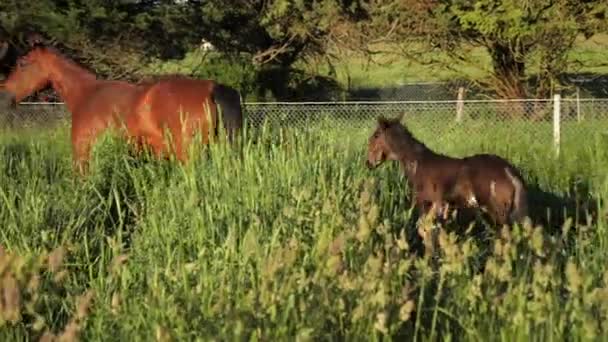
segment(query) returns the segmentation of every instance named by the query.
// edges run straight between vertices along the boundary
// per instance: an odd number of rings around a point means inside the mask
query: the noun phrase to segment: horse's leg
[[[73,167],[75,172],[81,176],[85,176],[89,171],[89,163],[92,141],[86,138],[77,136],[77,137],[72,139],[73,159]]]
[[[171,136],[172,148],[178,161],[185,164],[189,159],[189,149],[191,145],[195,140],[195,132],[201,123],[196,120],[183,120],[178,124],[171,125],[169,129]],[[204,133],[201,140],[204,145],[207,142]]]
[[[188,160],[188,147],[191,142],[190,135],[186,133],[179,132],[179,135],[173,134],[174,140],[174,146],[176,157],[181,163],[186,163]]]
[[[73,168],[74,172],[78,174],[80,176],[84,176],[88,173],[89,169],[88,161],[87,159],[81,151],[80,153],[80,149],[73,148]]]
[[[163,153],[167,151],[166,150],[164,142],[162,135],[154,135],[156,136],[151,136],[147,137],[146,142],[146,143],[152,150],[152,151],[157,158],[160,159],[163,157]]]
[[[75,172],[82,176],[86,175],[89,170],[89,161],[92,141],[94,137],[92,127],[88,127],[76,117],[72,121],[71,133],[72,149],[73,167]]]
[[[89,164],[91,156],[92,147],[96,140],[112,123],[110,118],[104,118],[94,113],[80,112],[73,114],[71,134],[73,153],[73,158],[77,169],[81,175],[88,174],[89,168]]]
[[[146,144],[145,145],[144,139],[140,137],[137,137],[133,139],[133,140],[135,152],[137,156],[140,156],[144,153]]]

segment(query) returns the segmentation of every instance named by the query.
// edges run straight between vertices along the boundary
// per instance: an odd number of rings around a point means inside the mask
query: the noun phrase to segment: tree
[[[301,73],[293,67],[299,61],[309,62],[313,59],[333,57],[327,55],[328,47],[335,41],[335,37],[340,34],[342,25],[341,18],[350,17],[357,14],[357,3],[352,0],[323,0],[313,1],[291,0],[257,0],[243,1],[205,0],[203,1],[188,1],[182,10],[188,14],[181,13],[179,18],[188,18],[189,25],[170,25],[177,30],[186,30],[182,35],[189,35],[198,39],[202,37],[221,51],[229,55],[248,56],[260,72],[258,82],[271,90],[276,97],[290,97],[301,81]],[[173,15],[149,17],[148,25],[152,25],[163,17],[164,23],[178,17]],[[175,6],[168,6],[166,13],[177,10]]]
[[[105,77],[124,78],[134,75],[154,58],[163,60],[180,58],[197,47],[204,38],[229,58],[242,59],[244,55],[260,72],[260,82],[264,83],[276,94],[280,95],[295,73],[294,64],[298,61],[323,56],[334,35],[339,32],[340,24],[336,19],[345,17],[352,11],[354,0],[323,0],[313,1],[291,0],[186,0],[38,0],[32,4],[17,0],[6,0],[0,4],[0,27],[4,27],[11,36],[16,36],[26,27],[39,31],[63,44],[63,48],[70,51],[70,56],[93,68],[98,73]]]
[[[12,49],[20,54],[26,51],[28,47],[23,38],[33,32],[39,32],[70,57],[92,68],[98,73],[106,77],[118,78],[131,73],[137,67],[133,52],[138,42],[130,28],[131,24],[125,21],[127,14],[124,10],[124,5],[122,1],[105,1],[101,0],[79,1],[39,0],[32,3],[13,0],[6,0],[0,3],[0,31],[4,32],[4,43],[8,42]],[[13,58],[4,59],[4,67],[14,62]]]
[[[608,6],[604,1],[550,0],[521,1],[517,0],[480,0],[475,2],[464,0],[370,0],[363,6],[371,19],[354,25],[359,29],[359,37],[375,37],[375,41],[387,41],[401,45],[401,54],[414,59],[419,58],[411,49],[412,43],[422,45],[424,53],[435,52],[447,55],[447,63],[480,63],[470,59],[470,47],[485,47],[491,60],[491,79],[481,81],[490,87],[501,97],[522,98],[531,95],[526,83],[530,76],[529,67],[534,56],[539,58],[538,75],[539,84],[536,90],[536,96],[546,96],[558,85],[557,76],[566,69],[567,55],[580,32],[588,37],[605,28],[605,23]],[[442,60],[432,60],[423,62],[437,63]],[[365,49],[369,49],[369,44],[360,44]]]

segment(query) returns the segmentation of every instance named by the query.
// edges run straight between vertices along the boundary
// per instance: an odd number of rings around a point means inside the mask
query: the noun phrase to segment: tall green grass
[[[415,225],[408,189],[397,165],[389,164],[372,171],[365,168],[366,140],[372,128],[250,131],[241,152],[219,144],[195,151],[191,163],[184,166],[174,162],[134,157],[122,141],[105,136],[96,147],[90,176],[81,180],[72,173],[68,129],[3,135],[0,142],[0,243],[7,252],[0,253],[0,292],[20,297],[20,302],[0,301],[0,335],[3,340],[36,339],[53,335],[89,340],[421,340],[589,340],[607,338],[608,308],[607,238],[604,199],[608,193],[606,174],[608,158],[603,137],[584,133],[565,138],[560,157],[555,157],[549,140],[531,130],[508,130],[498,124],[480,128],[481,134],[465,134],[452,126],[439,133],[412,122],[412,130],[437,151],[453,155],[493,151],[515,162],[530,184],[534,219],[545,224],[502,229],[482,226],[472,230],[455,222],[436,230],[438,242],[434,253],[427,254]],[[574,211],[577,207],[590,210],[593,219]],[[546,219],[545,208],[552,208],[551,219]]]

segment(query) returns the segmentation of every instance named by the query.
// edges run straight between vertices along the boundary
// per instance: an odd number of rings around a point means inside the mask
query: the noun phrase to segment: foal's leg
[[[444,201],[441,189],[436,186],[428,185],[420,185],[416,187],[416,205],[420,211],[421,215],[421,218],[428,219],[430,217],[433,222],[438,218],[440,218],[444,215],[444,211],[447,210],[447,202]]]
[[[421,214],[417,223],[417,229],[418,235],[422,238],[425,249],[425,255],[428,256],[433,255],[438,234],[438,230],[436,224],[438,218],[440,218],[444,210],[443,200],[433,192],[425,191],[429,188],[418,188],[422,190],[418,196],[416,196],[416,204]]]
[[[444,199],[442,195],[442,190],[441,192],[438,188],[435,192],[434,190],[429,197],[431,204],[428,214],[432,215],[433,220],[441,220],[445,216],[448,209],[448,204]]]
[[[506,203],[494,198],[489,205],[488,211],[495,225],[502,226],[509,223],[509,207],[508,202]]]
[[[502,226],[511,222],[509,218],[513,203],[513,191],[511,188],[509,183],[492,181],[490,185],[491,193],[490,198],[490,202],[488,206],[489,211],[495,224]]]

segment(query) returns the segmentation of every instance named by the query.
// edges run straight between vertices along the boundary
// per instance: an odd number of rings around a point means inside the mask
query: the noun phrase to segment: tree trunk
[[[511,47],[498,43],[493,43],[489,49],[492,60],[494,75],[494,87],[499,97],[508,98],[527,98],[527,93],[525,83],[525,63],[521,57],[524,53],[523,49],[519,44],[515,44],[517,52]]]
[[[258,81],[259,85],[258,92],[258,98],[266,98],[268,90],[276,100],[288,100],[291,96],[288,85],[291,71],[291,68],[286,68],[280,65],[274,65],[270,66],[266,66],[258,75]]]
[[[499,98],[512,99],[523,99],[528,98],[525,81],[525,62],[522,57],[525,56],[525,50],[520,44],[516,43],[512,44],[513,47],[503,44],[494,42],[489,49],[493,67],[493,81],[492,86],[496,92]],[[528,103],[522,102],[515,102],[508,106],[499,105],[499,113],[502,118],[516,118],[529,117],[534,109],[530,108]]]
[[[272,61],[268,63],[266,67],[261,71],[258,77],[258,81],[261,85],[258,91],[258,97],[264,98],[268,90],[276,100],[291,100],[293,97],[293,90],[289,85],[293,70],[292,66],[298,58],[304,46],[303,44],[296,44],[291,52],[280,55]]]

